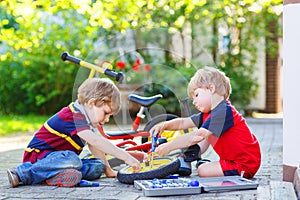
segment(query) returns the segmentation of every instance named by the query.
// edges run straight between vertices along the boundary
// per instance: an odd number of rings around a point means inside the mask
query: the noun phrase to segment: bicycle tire
[[[178,158],[170,156],[166,156],[162,157],[154,158],[154,160],[165,159],[169,160],[170,161],[168,164],[164,165],[161,166],[152,170],[146,171],[147,172],[132,173],[132,167],[128,166],[125,167],[119,170],[117,175],[117,179],[122,183],[129,184],[133,184],[135,179],[136,180],[147,180],[157,178],[164,178],[169,175],[174,174],[176,173],[180,166],[180,161]]]
[[[125,162],[124,161],[120,159],[115,157],[107,156],[107,159],[109,163],[112,168],[115,167],[119,166],[123,164],[125,164]],[[139,161],[142,162],[144,160],[145,156],[144,152],[140,151],[127,151],[128,153]]]
[[[177,115],[169,114],[162,114],[160,115],[159,115],[155,117],[146,124],[144,130],[145,132],[149,132],[151,128],[155,126],[155,125],[164,121],[168,121],[179,117]],[[148,137],[142,137],[141,142],[144,143],[148,141]]]

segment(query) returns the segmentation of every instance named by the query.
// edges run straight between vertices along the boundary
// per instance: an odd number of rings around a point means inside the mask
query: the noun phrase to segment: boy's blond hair
[[[118,113],[121,107],[120,104],[120,94],[119,90],[116,86],[113,81],[107,78],[90,78],[88,79],[87,79],[82,83],[78,89],[78,99],[79,103],[83,105],[92,99],[95,99],[95,103],[98,107],[98,105],[102,105],[104,103],[108,104],[111,108],[112,110],[112,114],[114,114]]]
[[[226,99],[228,99],[230,95],[231,91],[231,87],[230,80],[225,74],[225,73],[215,68],[206,66],[203,69],[199,69],[191,79],[188,86],[188,95],[191,99],[193,96],[194,91],[198,88],[209,88],[210,85],[213,84],[215,85],[215,90],[218,95],[222,96]]]

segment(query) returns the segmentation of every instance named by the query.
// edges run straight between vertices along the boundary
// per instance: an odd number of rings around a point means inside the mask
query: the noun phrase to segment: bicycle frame
[[[141,120],[145,116],[144,114],[145,108],[142,104],[146,102],[147,107],[151,105],[157,101],[163,95],[155,95],[155,99],[139,97],[136,96],[137,101],[142,101],[137,103],[141,105],[139,112],[138,112],[134,121],[132,125],[132,130],[127,131],[107,132],[104,131],[102,126],[98,126],[98,130],[102,136],[110,140],[116,140],[121,139],[125,140],[115,146],[122,147],[129,144],[133,146],[125,149],[129,151],[134,150],[150,151],[151,147],[151,142],[140,144],[139,145],[132,140],[136,137],[146,137],[150,136],[149,131],[138,130],[139,126],[140,126]],[[108,62],[104,62],[99,66],[92,64],[70,55],[68,52],[64,52],[61,56],[62,60],[66,62],[66,60],[79,65],[87,68],[91,70],[88,78],[94,77],[96,71],[101,74],[105,74],[114,78],[119,82],[121,82],[124,76],[121,72],[117,73],[112,70],[112,65]]]
[[[144,112],[146,107],[149,107],[162,97],[162,95],[160,94],[150,97],[144,97],[133,94],[130,94],[128,98],[129,100],[134,102],[140,105],[140,108],[133,123],[132,124],[132,128],[131,130],[121,131],[113,131],[115,132],[108,131],[104,131],[102,126],[98,126],[98,130],[102,136],[108,139],[112,140],[123,139],[124,141],[118,144],[117,145],[117,146],[122,147],[129,144],[134,146],[125,148],[127,150],[138,150],[149,151],[151,148],[151,143],[149,142],[144,143],[139,145],[135,142],[132,140],[136,137],[149,137],[150,135],[149,131],[141,130],[138,129],[140,125],[141,121],[141,119],[145,117]]]
[[[129,100],[139,104],[140,106],[139,112],[136,115],[136,117],[132,124],[132,129],[125,131],[104,131],[103,126],[98,126],[97,128],[100,134],[104,137],[110,140],[115,140],[122,139],[123,141],[116,144],[116,146],[122,148],[134,157],[141,162],[144,162],[147,158],[147,162],[143,163],[147,166],[146,163],[150,164],[150,168],[145,169],[151,173],[154,159],[157,159],[157,156],[153,157],[153,152],[155,148],[158,145],[152,136],[152,141],[143,142],[143,137],[150,138],[150,131],[152,127],[159,123],[173,119],[179,117],[171,114],[162,114],[157,116],[149,121],[148,122],[143,130],[139,129],[141,122],[141,120],[145,117],[144,113],[146,109],[152,105],[161,98],[164,97],[160,94],[150,97],[144,97],[133,94],[129,95]],[[113,71],[110,63],[106,62],[103,63],[99,66],[89,63],[69,55],[66,51],[61,56],[62,60],[65,61],[67,60],[74,63],[78,64],[91,70],[89,76],[91,79],[95,74],[95,72],[108,75],[114,78],[120,83],[124,77],[122,73],[117,73]],[[178,158],[175,163],[173,162],[169,165],[165,165],[166,169],[171,169],[171,166],[175,171],[165,173],[167,175],[174,172],[179,168],[180,162]],[[107,159],[111,166],[112,166],[114,162],[116,167],[125,162],[117,159]],[[141,144],[137,144],[133,139],[136,137],[141,137]],[[173,131],[173,133],[169,139],[174,139],[177,131]],[[151,159],[149,159],[149,155],[145,158],[145,152],[150,154],[152,151]],[[187,107],[187,101],[183,101],[185,110]],[[118,181],[120,178],[120,173],[118,173]],[[156,169],[159,171],[161,169]]]

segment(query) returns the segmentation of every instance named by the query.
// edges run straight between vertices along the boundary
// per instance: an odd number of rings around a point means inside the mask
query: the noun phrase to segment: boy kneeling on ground
[[[112,169],[105,157],[105,153],[109,154],[125,161],[125,163],[133,167],[134,170],[139,171],[140,167],[139,161],[123,150],[117,147],[108,140],[95,132],[95,127],[100,126],[109,121],[110,116],[117,113],[120,109],[120,93],[118,89],[110,79],[104,78],[91,78],[84,81],[78,90],[78,100],[65,107],[45,122],[43,126],[37,131],[25,150],[23,158],[23,163],[16,168],[7,170],[9,182],[12,187],[18,186],[21,182],[26,185],[37,184],[45,181],[48,185],[55,186],[71,187],[77,185],[81,179],[92,180],[100,178],[103,172],[108,177],[117,177],[117,172]],[[81,159],[79,155],[86,143],[94,158]]]

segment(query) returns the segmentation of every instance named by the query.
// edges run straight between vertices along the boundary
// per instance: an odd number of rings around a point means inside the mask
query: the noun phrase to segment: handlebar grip
[[[65,61],[67,60],[77,64],[81,64],[80,63],[81,60],[68,54],[68,52],[64,52],[61,56],[62,60]]]
[[[120,83],[121,83],[124,77],[124,75],[120,72],[118,73],[108,68],[110,64],[106,64],[108,65],[104,67],[100,67],[96,65],[89,63],[79,59],[68,54],[68,52],[63,52],[61,56],[62,60],[64,61],[68,60],[69,61],[87,68],[91,69],[93,73],[96,71],[100,72],[98,73],[103,73],[114,78],[116,78],[114,79]]]
[[[105,74],[107,75],[115,78],[117,82],[121,83],[124,78],[124,77],[123,73],[119,72],[118,73],[112,70],[108,69],[107,68],[104,72],[104,74]]]

